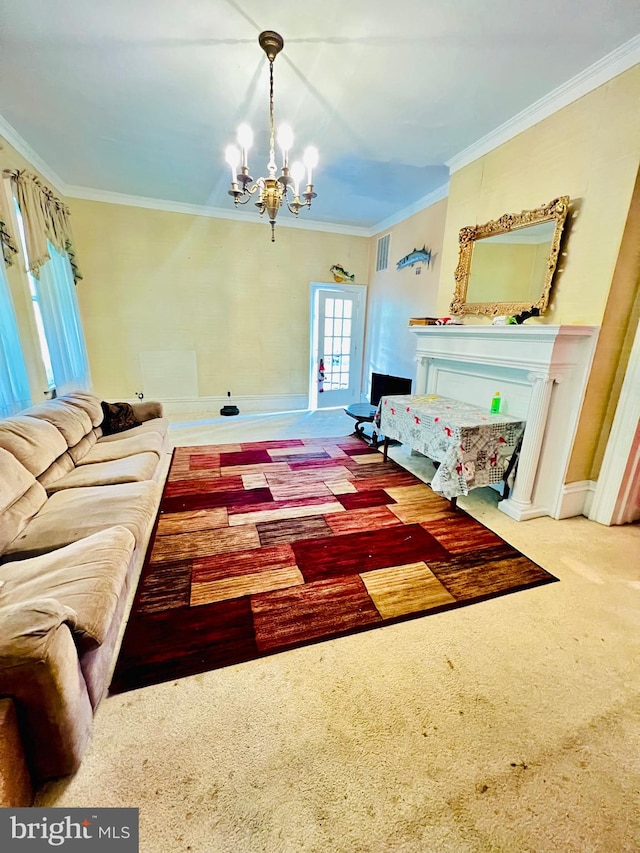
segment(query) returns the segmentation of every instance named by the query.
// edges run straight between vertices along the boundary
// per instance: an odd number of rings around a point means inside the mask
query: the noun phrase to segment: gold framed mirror
[[[568,210],[569,196],[561,196],[536,209],[523,211],[519,214],[506,214],[498,219],[481,225],[464,227],[459,231],[459,261],[455,273],[455,291],[450,310],[454,315],[513,315],[537,308],[542,315],[548,306],[551,286],[557,263],[562,233]]]

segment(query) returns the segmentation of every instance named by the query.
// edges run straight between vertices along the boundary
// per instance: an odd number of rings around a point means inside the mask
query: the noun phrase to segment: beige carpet
[[[139,806],[142,851],[212,853],[487,853],[622,853],[640,850],[640,709],[638,667],[640,656],[640,527],[606,528],[580,517],[559,522],[545,517],[518,524],[497,510],[494,492],[479,490],[459,503],[470,513],[559,578],[561,582],[450,611],[109,698],[98,709],[92,745],[78,774],[66,784],[52,784],[40,794],[38,805]],[[244,441],[350,431],[343,413],[321,412],[315,415],[259,416],[172,427],[174,444]],[[428,478],[430,465],[398,448],[393,456]]]

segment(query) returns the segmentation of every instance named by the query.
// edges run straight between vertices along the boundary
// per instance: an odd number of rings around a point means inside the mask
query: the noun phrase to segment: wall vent
[[[376,272],[382,271],[388,268],[390,233],[378,238],[377,246]]]

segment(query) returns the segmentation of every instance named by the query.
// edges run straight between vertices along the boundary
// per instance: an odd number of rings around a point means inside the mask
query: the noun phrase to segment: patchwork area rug
[[[158,517],[115,670],[111,692],[120,692],[253,659],[305,644],[459,606],[557,580],[460,509],[456,511],[416,477],[354,437],[253,442],[229,445],[182,447],[175,450]]]

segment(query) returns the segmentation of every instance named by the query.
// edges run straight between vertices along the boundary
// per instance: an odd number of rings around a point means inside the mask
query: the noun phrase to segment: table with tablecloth
[[[431,483],[433,491],[449,499],[468,494],[471,489],[502,482],[523,434],[525,423],[522,419],[499,413],[495,414],[484,408],[453,399],[432,394],[428,395],[402,395],[382,397],[376,413],[375,422],[386,439],[396,439],[440,464]]]

